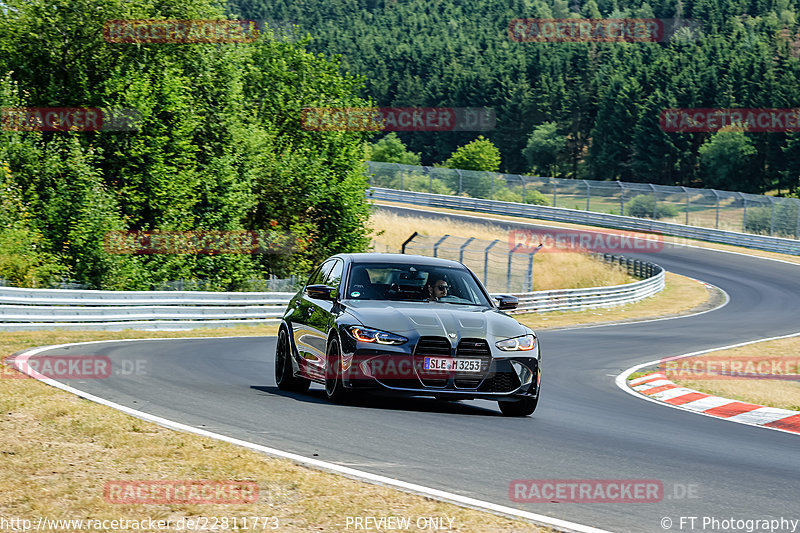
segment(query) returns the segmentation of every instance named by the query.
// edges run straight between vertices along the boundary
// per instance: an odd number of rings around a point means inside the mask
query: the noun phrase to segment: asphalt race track
[[[301,396],[277,391],[273,376],[274,338],[238,338],[121,342],[77,346],[47,353],[107,355],[118,365],[123,360],[144,360],[145,375],[112,375],[109,379],[65,381],[68,385],[135,409],[252,442],[540,514],[619,532],[663,532],[662,517],[674,521],[670,531],[701,531],[702,516],[723,519],[800,519],[800,436],[743,425],[676,410],[632,397],[615,386],[614,377],[629,366],[663,357],[800,331],[800,266],[698,248],[667,246],[658,253],[638,256],[660,264],[667,270],[706,281],[728,292],[729,304],[701,315],[676,319],[540,333],[543,350],[543,396],[533,417],[518,419],[503,418],[494,402],[480,401],[441,403],[427,398],[401,399],[369,395],[346,407],[326,403],[320,386]],[[516,479],[636,479],[661,480],[665,489],[664,500],[654,503],[515,503],[509,500],[509,483]],[[679,526],[681,517],[698,516],[694,529]],[[688,488],[694,497],[684,497]]]

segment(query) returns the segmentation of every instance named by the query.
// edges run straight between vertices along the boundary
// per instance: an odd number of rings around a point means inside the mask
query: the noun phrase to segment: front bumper
[[[500,357],[492,351],[485,340],[475,339],[465,339],[447,353],[442,342],[439,353],[427,353],[435,349],[419,349],[419,342],[413,352],[408,348],[391,346],[376,348],[358,343],[353,352],[343,354],[343,379],[345,387],[352,389],[380,389],[416,395],[428,395],[467,399],[513,400],[523,397],[537,397],[541,378],[540,360],[537,347],[533,352],[522,354],[502,353]],[[480,359],[481,367],[479,372],[433,371],[423,369],[425,355],[440,357]]]

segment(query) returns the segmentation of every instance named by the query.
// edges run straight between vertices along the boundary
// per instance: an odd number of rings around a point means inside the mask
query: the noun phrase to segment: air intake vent
[[[445,387],[450,373],[437,371],[428,371],[424,370],[424,357],[452,357],[452,352],[451,345],[447,338],[441,337],[421,337],[417,344],[414,355],[414,364],[423,385],[430,387]]]
[[[478,387],[485,377],[490,365],[491,359],[491,353],[487,342],[482,339],[469,339],[467,338],[460,341],[457,348],[457,357],[462,358],[481,359],[481,368],[480,372],[457,372],[455,375],[454,383],[457,388],[464,389],[473,389]]]

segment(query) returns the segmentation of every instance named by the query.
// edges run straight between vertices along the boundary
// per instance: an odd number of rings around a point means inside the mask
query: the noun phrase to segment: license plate
[[[424,370],[437,371],[477,372],[481,372],[481,359],[450,358],[424,357]]]

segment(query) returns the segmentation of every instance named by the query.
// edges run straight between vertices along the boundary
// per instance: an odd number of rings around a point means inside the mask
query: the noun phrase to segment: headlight
[[[408,341],[408,339],[399,335],[375,329],[358,326],[352,326],[348,328],[351,335],[357,340],[361,342],[396,345],[402,344]]]
[[[496,342],[496,347],[504,351],[531,351],[535,346],[535,336],[530,334],[500,341]]]

